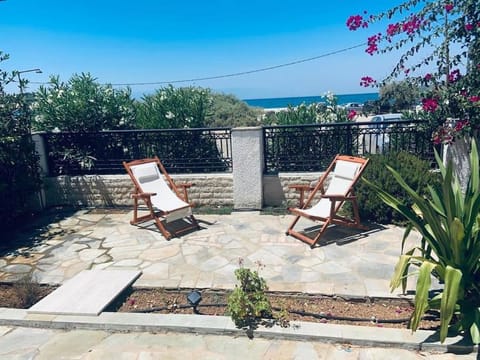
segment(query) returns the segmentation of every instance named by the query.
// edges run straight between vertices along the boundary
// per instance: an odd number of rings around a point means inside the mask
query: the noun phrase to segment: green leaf
[[[464,227],[461,221],[456,217],[455,217],[450,225],[450,236],[452,240],[452,247],[454,259],[455,264],[460,265],[463,259],[462,252],[463,247],[462,244],[465,234]]]
[[[474,309],[475,313],[473,323],[470,328],[470,333],[472,340],[473,344],[477,344],[477,346],[480,342],[480,308]]]
[[[452,318],[459,296],[460,286],[460,282],[462,278],[462,273],[461,271],[450,266],[447,266],[445,270],[445,281],[442,296],[440,310],[440,340],[443,344],[448,332],[448,327]]]
[[[410,254],[401,255],[395,267],[394,273],[391,280],[390,285],[390,291],[392,292],[397,288],[399,287],[402,282],[403,279],[407,276],[408,270],[409,262],[411,258],[411,253],[413,253],[412,249]],[[405,288],[403,286],[401,291],[405,292]]]
[[[428,294],[431,284],[431,274],[433,270],[436,266],[436,264],[429,261],[424,261],[420,266],[416,288],[415,301],[415,309],[412,315],[411,323],[411,327],[414,332],[418,327],[421,319],[429,307],[428,300]]]

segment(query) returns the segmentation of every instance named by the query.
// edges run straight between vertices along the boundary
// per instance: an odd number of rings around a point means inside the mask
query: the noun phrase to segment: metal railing
[[[73,175],[98,174],[122,174],[126,172],[121,162],[137,159],[159,156],[167,171],[174,173],[189,173],[228,172],[232,171],[231,128],[203,128],[199,129],[170,129],[148,130],[124,130],[83,133],[73,133],[65,132],[40,134],[44,140],[50,177],[64,174]]]
[[[274,174],[280,172],[295,172],[324,171],[336,154],[357,155],[363,156],[394,151],[405,151],[416,155],[421,158],[434,163],[434,148],[431,139],[432,129],[424,122],[407,120],[384,123],[375,123],[367,122],[277,126],[263,126],[264,146],[264,174]]]

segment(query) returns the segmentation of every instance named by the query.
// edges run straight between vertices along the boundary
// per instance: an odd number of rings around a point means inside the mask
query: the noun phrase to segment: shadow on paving
[[[72,216],[78,209],[70,207],[52,207],[30,217],[24,217],[20,219],[17,227],[9,230],[2,235],[2,240],[0,243],[0,258],[6,255],[23,256],[28,257],[30,248],[39,245],[53,236],[61,233],[52,234],[48,229],[51,224],[59,222]]]
[[[346,245],[366,237],[373,233],[387,229],[382,224],[367,223],[368,229],[366,230],[351,228],[343,226],[331,225],[316,244],[315,248],[329,245],[334,243],[339,246]],[[317,235],[321,228],[321,224],[317,224],[317,225],[305,228],[304,228],[303,232],[307,237],[313,238]]]

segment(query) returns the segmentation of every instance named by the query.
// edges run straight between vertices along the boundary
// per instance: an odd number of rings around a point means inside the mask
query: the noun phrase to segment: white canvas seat
[[[312,247],[316,245],[320,238],[331,224],[335,224],[364,229],[366,228],[360,224],[357,201],[353,191],[353,187],[360,177],[368,162],[368,159],[343,155],[337,155],[328,168],[313,188],[309,186],[299,185],[294,185],[290,187],[301,191],[300,198],[300,206],[296,208],[289,208],[289,211],[296,215],[295,219],[287,230],[287,234],[307,243]],[[293,229],[302,216],[313,221],[319,221],[324,222],[319,232],[313,239],[300,232]],[[351,219],[338,215],[338,212],[347,200],[352,204],[353,218]],[[303,203],[304,193],[307,189],[311,191],[305,203]],[[315,203],[318,197],[321,198]]]
[[[172,233],[167,230],[163,222],[167,223],[182,219],[187,219],[186,226],[175,232],[178,233],[194,228],[198,228],[198,223],[192,213],[192,205],[188,203],[187,190],[192,184],[186,184],[176,185],[165,170],[158,157],[153,158],[138,160],[123,163],[135,186],[135,192],[131,195],[134,199],[134,216],[131,224],[137,224],[145,221],[154,220],[157,226],[164,236],[168,239],[172,238]],[[138,217],[138,199],[143,200],[149,211],[148,215]],[[183,192],[178,191],[178,187],[183,187]]]

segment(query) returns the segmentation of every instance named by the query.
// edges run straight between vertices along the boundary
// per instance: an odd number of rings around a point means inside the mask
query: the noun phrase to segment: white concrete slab
[[[141,271],[133,270],[97,270],[84,270],[66,282],[53,292],[27,310],[28,313],[56,314],[67,315],[82,315],[95,316],[101,313],[120,293],[137,279],[141,275]]]

